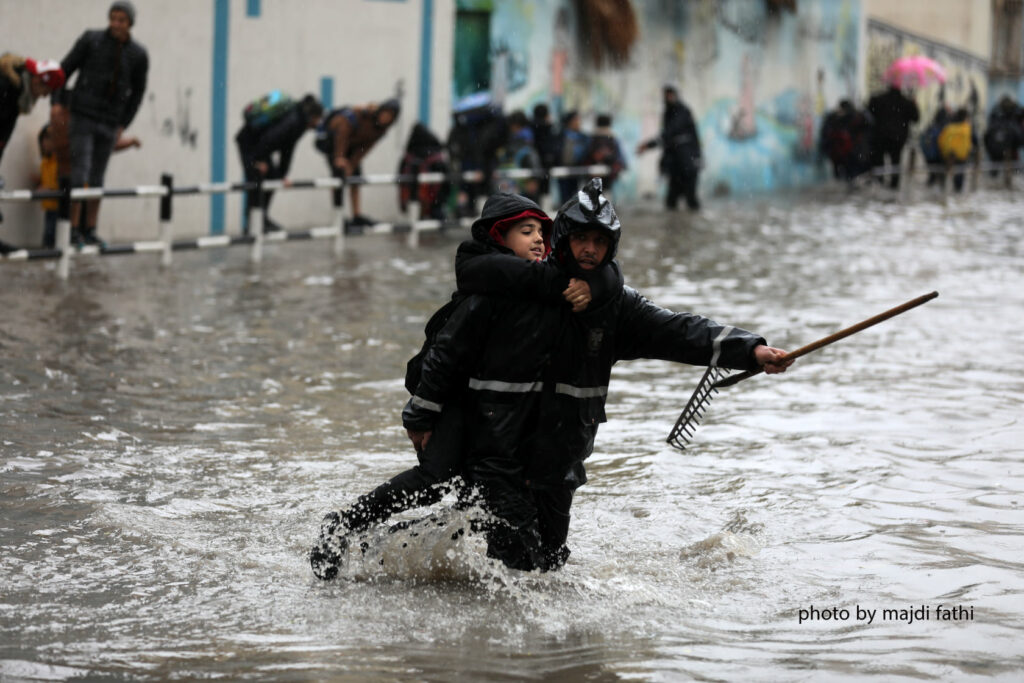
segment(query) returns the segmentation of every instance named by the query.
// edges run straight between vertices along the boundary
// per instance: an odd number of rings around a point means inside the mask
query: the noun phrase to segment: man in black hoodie
[[[919,120],[920,112],[915,102],[903,94],[897,85],[890,85],[886,90],[871,97],[867,109],[874,122],[872,133],[872,147],[873,155],[872,162],[875,167],[883,166],[887,162],[896,169],[889,176],[890,188],[897,189],[900,181],[899,168],[903,149],[909,136],[910,126]],[[885,180],[884,176],[879,176],[879,182],[884,184]]]
[[[507,296],[471,295],[453,313],[423,358],[421,378],[402,418],[410,432],[430,433],[448,401],[460,401],[465,423],[465,444],[469,481],[479,487],[495,521],[490,525],[488,554],[517,569],[555,569],[566,562],[569,510],[575,489],[587,481],[583,461],[591,454],[598,425],[605,420],[604,407],[612,365],[619,360],[649,358],[745,370],[763,366],[768,373],[783,372],[788,365],[778,363],[786,352],[770,347],[757,335],[689,313],[676,313],[653,305],[633,289],[623,286],[614,258],[620,234],[620,223],[610,203],[601,193],[601,180],[594,179],[559,210],[552,233],[552,265],[564,277],[594,278],[610,270],[616,279],[608,294],[577,316],[563,308]],[[493,254],[477,260],[478,267],[500,257]]]
[[[130,37],[136,16],[134,5],[127,0],[115,0],[108,11],[109,27],[105,30],[92,30],[84,32],[61,63],[67,79],[79,72],[70,103],[71,182],[74,187],[102,187],[108,161],[118,139],[136,115],[146,87],[148,71],[148,56],[144,47]],[[79,203],[72,208],[72,222],[75,229],[75,240],[81,243],[97,244],[101,243],[96,233],[99,199],[87,201],[83,217]]]
[[[667,84],[663,89],[664,106],[661,132],[658,136],[640,144],[637,149],[638,155],[654,147],[662,146],[662,155],[659,166],[662,174],[668,177],[668,185],[665,203],[667,209],[674,210],[680,197],[684,197],[690,210],[696,211],[701,206],[697,197],[697,183],[699,174],[703,166],[701,142],[694,118],[689,108],[682,102],[676,89]]]

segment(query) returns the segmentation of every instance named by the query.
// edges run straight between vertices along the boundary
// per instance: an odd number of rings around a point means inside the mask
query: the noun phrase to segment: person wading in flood
[[[472,227],[473,239],[460,245],[457,256],[461,277],[459,291],[454,293],[451,301],[434,314],[426,326],[424,350],[409,362],[406,384],[412,394],[420,380],[421,360],[452,313],[471,292],[487,291],[506,296],[518,296],[526,300],[544,300],[557,307],[566,307],[566,302],[577,312],[585,308],[591,301],[590,285],[583,279],[571,279],[543,261],[550,251],[551,219],[532,201],[519,195],[500,193],[488,198],[481,216]],[[401,511],[438,502],[445,491],[444,484],[464,472],[463,409],[460,401],[451,401],[441,409],[430,431],[407,430],[417,452],[418,465],[394,477],[340,511],[328,513],[322,522],[320,538],[310,554],[311,567],[318,577],[326,580],[336,576],[351,535],[359,533]],[[478,258],[489,254],[497,255],[496,259]]]
[[[614,257],[622,228],[612,206],[602,194],[600,179],[594,179],[561,209],[554,222],[550,263],[566,275],[593,277],[610,271],[616,281],[606,299],[577,315],[549,304],[490,294],[471,294],[452,314],[424,356],[420,381],[403,415],[403,423],[410,432],[432,433],[449,401],[462,403],[467,478],[480,490],[486,510],[494,517],[488,525],[488,555],[513,568],[551,570],[562,566],[570,553],[566,544],[571,503],[575,489],[587,481],[583,462],[592,452],[598,425],[605,420],[604,408],[611,368],[618,360],[650,358],[739,369],[764,368],[767,373],[783,372],[790,363],[776,364],[786,352],[769,346],[757,335],[689,313],[675,313],[653,305],[634,290],[623,285]]]

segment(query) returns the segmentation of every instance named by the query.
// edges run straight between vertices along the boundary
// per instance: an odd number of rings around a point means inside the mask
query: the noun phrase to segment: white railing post
[[[415,200],[409,200],[407,208],[406,217],[410,224],[410,230],[407,243],[410,248],[417,248],[419,245],[419,231],[417,227],[417,223],[420,215],[420,203]]]
[[[71,229],[70,218],[62,217],[58,219],[56,227],[56,246],[60,251],[60,256],[57,265],[57,275],[60,280],[67,280],[69,275],[71,248],[70,237]]]
[[[335,257],[341,256],[344,252],[346,235],[346,219],[344,205],[344,199],[345,181],[344,177],[340,175],[336,175],[337,184],[332,191],[332,203],[334,214],[334,223],[338,231],[334,239],[333,248],[333,253]]]
[[[61,195],[58,205],[58,219],[56,227],[56,246],[60,251],[60,256],[57,265],[57,275],[60,280],[67,280],[69,275],[71,252],[71,224],[70,220],[71,198],[71,188],[68,179],[63,179],[60,185]]]

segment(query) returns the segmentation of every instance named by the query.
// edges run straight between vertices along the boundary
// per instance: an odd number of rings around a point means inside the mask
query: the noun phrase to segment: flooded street
[[[305,558],[322,516],[415,462],[400,420],[405,362],[421,345],[423,324],[453,289],[453,254],[465,231],[425,237],[415,250],[400,237],[354,237],[336,260],[321,243],[268,246],[262,265],[252,266],[245,249],[176,254],[174,267],[162,271],[155,256],[76,260],[63,284],[47,263],[0,264],[0,680],[75,678],[152,679],[216,677],[303,680],[810,680],[1019,678],[1024,667],[1024,363],[1021,334],[1024,305],[1024,202],[1017,193],[985,191],[941,203],[923,198],[910,204],[831,191],[824,196],[710,204],[701,215],[624,212],[620,259],[627,282],[657,303],[758,331],[773,345],[793,349],[919,295],[938,289],[937,300],[802,359],[785,376],[753,378],[719,393],[685,454],[664,441],[701,375],[701,369],[653,360],[617,365],[587,484],[577,494],[569,540],[573,553],[564,571],[537,576],[491,566],[473,537],[453,544],[443,533],[398,539],[333,583],[316,581]]]

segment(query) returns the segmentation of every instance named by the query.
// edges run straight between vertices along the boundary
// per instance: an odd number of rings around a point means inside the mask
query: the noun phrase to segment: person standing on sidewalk
[[[108,9],[108,28],[85,31],[60,64],[68,78],[79,73],[70,101],[71,182],[73,187],[102,187],[108,161],[117,141],[136,115],[146,88],[149,63],[146,49],[130,36],[136,17],[135,6],[128,0],[115,0]],[[72,207],[73,238],[80,244],[102,244],[96,233],[100,200],[86,201],[84,211],[79,203]]]

